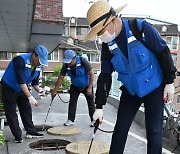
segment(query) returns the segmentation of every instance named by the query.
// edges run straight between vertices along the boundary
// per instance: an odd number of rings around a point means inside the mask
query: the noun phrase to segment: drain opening
[[[43,140],[40,140],[30,143],[29,146],[31,149],[40,150],[64,150],[66,147],[66,145],[71,143],[70,141],[59,139],[47,139]]]
[[[50,128],[52,128],[52,126],[46,125],[45,126],[41,125],[36,125],[35,127],[37,131],[46,131]],[[43,129],[43,127],[44,127],[44,128]]]

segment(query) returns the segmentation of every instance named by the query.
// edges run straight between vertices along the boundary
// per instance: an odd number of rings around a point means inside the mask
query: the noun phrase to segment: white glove
[[[43,96],[44,96],[50,92],[50,88],[46,86],[44,88],[40,88],[38,95]]]
[[[43,96],[45,96],[45,92],[44,89],[40,88],[39,93],[38,91],[38,95]]]
[[[163,101],[164,99],[165,103],[169,104],[170,103],[173,101],[174,90],[174,86],[173,83],[171,84],[166,84],[164,90]]]
[[[38,106],[38,102],[37,101],[33,96],[29,96],[28,99],[29,99],[29,103],[33,105]]]
[[[95,111],[93,115],[93,119],[95,122],[98,118],[99,120],[99,122],[102,123],[103,117],[103,109],[95,109]]]

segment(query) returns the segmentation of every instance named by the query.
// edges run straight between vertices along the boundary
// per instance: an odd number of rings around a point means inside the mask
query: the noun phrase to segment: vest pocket
[[[136,85],[138,86],[136,88],[138,96],[141,97],[142,97],[148,94],[154,90],[154,89],[158,87],[160,82],[158,76],[157,72],[155,72],[156,68],[154,68],[153,70],[152,65],[148,65],[150,66],[145,70],[138,74],[134,74],[136,75],[137,83]]]
[[[121,81],[129,92],[132,94],[136,93],[134,91],[134,89],[131,82],[130,76],[128,72],[124,73],[118,73],[118,79],[117,80]]]
[[[132,53],[129,53],[129,57],[132,62],[133,60],[134,65],[134,69],[141,67],[148,64],[150,62],[151,62],[150,56],[149,53],[150,51],[146,48],[139,42],[133,42],[129,44],[130,52]]]
[[[117,55],[113,56],[113,58],[111,60],[112,63],[114,68],[117,72],[123,72],[127,71],[126,65],[124,61],[122,59],[120,55]]]

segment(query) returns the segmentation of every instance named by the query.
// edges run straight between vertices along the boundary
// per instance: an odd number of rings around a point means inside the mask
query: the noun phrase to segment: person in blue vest
[[[22,132],[19,126],[18,117],[16,113],[16,106],[19,106],[18,107],[22,122],[26,131],[26,138],[32,138],[43,137],[43,134],[37,132],[32,120],[32,111],[31,104],[38,106],[38,102],[37,101],[32,95],[28,89],[28,85],[30,85],[31,84],[34,89],[42,94],[42,92],[39,86],[39,79],[40,73],[42,69],[42,66],[48,66],[48,50],[42,45],[38,45],[38,47],[37,45],[32,53],[30,53],[22,54],[12,59],[4,73],[1,81],[2,87],[2,98],[4,105],[5,112],[8,124],[12,133],[15,138],[15,143],[22,143]]]
[[[51,93],[52,97],[56,96],[58,89],[61,85],[63,80],[66,75],[66,74],[71,78],[70,95],[70,99],[68,111],[68,119],[64,124],[65,126],[74,125],[75,119],[76,110],[77,106],[77,101],[80,94],[81,93],[83,93],[86,98],[88,106],[89,112],[89,114],[91,122],[93,122],[93,115],[95,110],[94,95],[93,89],[93,85],[94,75],[93,70],[91,65],[87,59],[79,56],[76,56],[75,52],[72,50],[66,50],[64,53],[63,62],[63,66],[60,73],[57,81],[54,88]],[[92,128],[93,124],[93,123],[91,123],[90,125]]]
[[[145,113],[145,117],[147,140],[147,154],[158,154],[162,153],[162,142],[163,120],[163,112],[165,103],[168,103],[173,100],[174,89],[173,82],[174,82],[176,69],[173,62],[170,51],[165,41],[161,37],[155,28],[151,24],[144,20],[140,19],[136,20],[139,28],[142,33],[142,40],[139,40],[134,36],[129,24],[128,20],[123,20],[118,17],[118,13],[126,7],[126,4],[114,10],[106,0],[101,0],[94,3],[89,9],[87,13],[87,19],[91,28],[90,32],[85,36],[84,41],[91,39],[97,35],[102,41],[101,60],[101,72],[98,78],[95,102],[96,106],[95,112],[93,116],[94,120],[98,120],[102,123],[103,115],[103,105],[105,105],[111,86],[111,75],[113,71],[118,72],[118,80],[124,84],[120,88],[122,92],[119,105],[116,122],[112,138],[109,154],[123,154],[129,129],[140,106],[144,103]]]

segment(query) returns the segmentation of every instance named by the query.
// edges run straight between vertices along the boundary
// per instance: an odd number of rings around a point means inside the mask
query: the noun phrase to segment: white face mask
[[[116,24],[114,28],[114,32],[115,33],[111,34],[106,30],[103,34],[99,36],[102,42],[106,43],[110,42],[116,38],[116,33],[115,28],[116,30]]]

